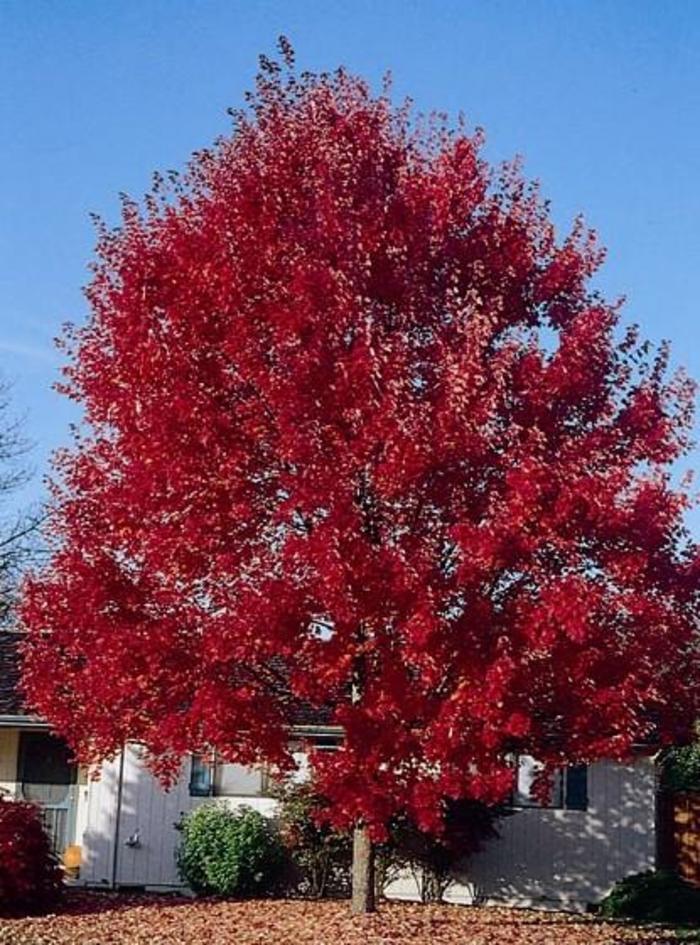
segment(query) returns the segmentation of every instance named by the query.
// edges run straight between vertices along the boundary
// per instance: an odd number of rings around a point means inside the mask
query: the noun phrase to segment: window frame
[[[265,763],[251,767],[260,771],[260,787],[256,793],[242,794],[221,793],[217,786],[217,769],[228,762],[221,761],[216,751],[211,753],[211,762],[205,763],[203,759],[208,755],[203,752],[194,752],[189,754],[190,762],[188,792],[190,797],[208,798],[220,798],[271,797],[270,789],[274,779],[269,767]],[[292,730],[289,746],[291,753],[301,753],[306,743],[314,750],[324,753],[331,753],[342,749],[344,738],[342,731],[334,727],[324,728],[315,731],[310,727],[301,726]],[[208,771],[207,777],[201,779],[194,777],[197,766],[201,775],[203,768]]]
[[[192,752],[190,756],[190,774],[188,784],[188,793],[190,797],[208,798],[226,798],[269,797],[270,780],[270,773],[267,765],[251,766],[252,770],[259,772],[260,776],[259,788],[253,792],[243,793],[225,792],[219,787],[217,776],[221,768],[227,765],[233,765],[238,763],[222,761],[216,754],[211,761],[206,762],[202,753]],[[197,772],[201,776],[205,771],[207,776],[201,778],[201,787],[198,783]]]
[[[205,757],[202,753],[194,752],[190,754],[190,773],[188,785],[188,793],[190,797],[198,798],[213,797],[214,773],[214,761],[204,761]],[[198,776],[206,775],[206,777],[202,777],[202,786],[198,785],[199,777]]]
[[[569,765],[557,766],[553,774],[551,794],[549,803],[543,804],[532,798],[522,800],[517,788],[517,782],[521,759],[533,757],[523,754],[515,756],[514,767],[516,778],[516,783],[508,801],[508,807],[515,811],[531,810],[552,811],[558,810],[585,813],[589,808],[589,765]],[[584,773],[584,781],[582,786],[573,779],[579,777]]]

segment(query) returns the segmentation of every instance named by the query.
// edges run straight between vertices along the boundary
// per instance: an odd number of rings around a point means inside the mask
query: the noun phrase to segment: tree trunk
[[[353,914],[369,914],[375,911],[375,894],[374,851],[367,827],[357,823],[354,828],[353,837],[352,872],[352,891],[351,910]],[[353,705],[358,705],[361,701],[364,688],[366,667],[364,653],[360,651],[354,660],[351,699]],[[361,624],[357,633],[357,641],[360,648],[364,645],[366,637],[364,629]]]
[[[352,885],[352,897],[351,910],[353,914],[367,914],[375,911],[374,854],[373,846],[366,827],[358,826],[354,829],[353,840]]]

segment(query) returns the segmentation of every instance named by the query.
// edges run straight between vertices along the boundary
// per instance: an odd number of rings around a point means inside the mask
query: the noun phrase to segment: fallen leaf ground
[[[424,906],[400,903],[382,904],[376,916],[352,917],[346,902],[270,901],[224,902],[195,901],[169,897],[133,898],[84,893],[72,896],[61,914],[34,918],[0,920],[0,945],[405,945],[421,943],[432,945],[623,945],[636,942],[645,945],[667,945],[678,942],[700,942],[700,933],[677,933],[657,928],[642,928],[601,922],[588,917],[510,909],[451,906]]]

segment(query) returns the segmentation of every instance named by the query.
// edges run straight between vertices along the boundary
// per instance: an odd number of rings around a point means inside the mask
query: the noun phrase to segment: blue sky
[[[86,313],[82,293],[93,244],[90,210],[116,222],[119,190],[141,196],[155,169],[181,168],[190,153],[229,128],[225,107],[239,105],[254,76],[258,52],[271,52],[280,33],[290,36],[301,68],[331,69],[342,63],[376,83],[387,69],[392,70],[397,98],[410,93],[421,110],[464,111],[470,123],[486,128],[488,157],[498,160],[522,154],[528,176],[539,178],[562,230],[579,211],[599,232],[610,253],[600,283],[610,296],[627,295],[625,319],[639,322],[650,339],[670,338],[675,358],[700,379],[700,331],[697,317],[700,281],[700,4],[694,0],[464,0],[374,0],[287,0],[283,2],[203,0],[0,0],[0,371],[14,383],[14,402],[34,443],[35,479],[18,501],[39,499],[50,451],[65,442],[76,411],[51,390],[61,362],[51,342],[65,320],[80,321]],[[692,514],[693,527],[700,531],[700,514]]]

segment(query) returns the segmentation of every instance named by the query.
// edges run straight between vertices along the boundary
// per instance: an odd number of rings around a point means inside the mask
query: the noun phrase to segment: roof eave
[[[22,714],[0,714],[0,728],[18,728],[49,729],[48,723],[38,716]]]

